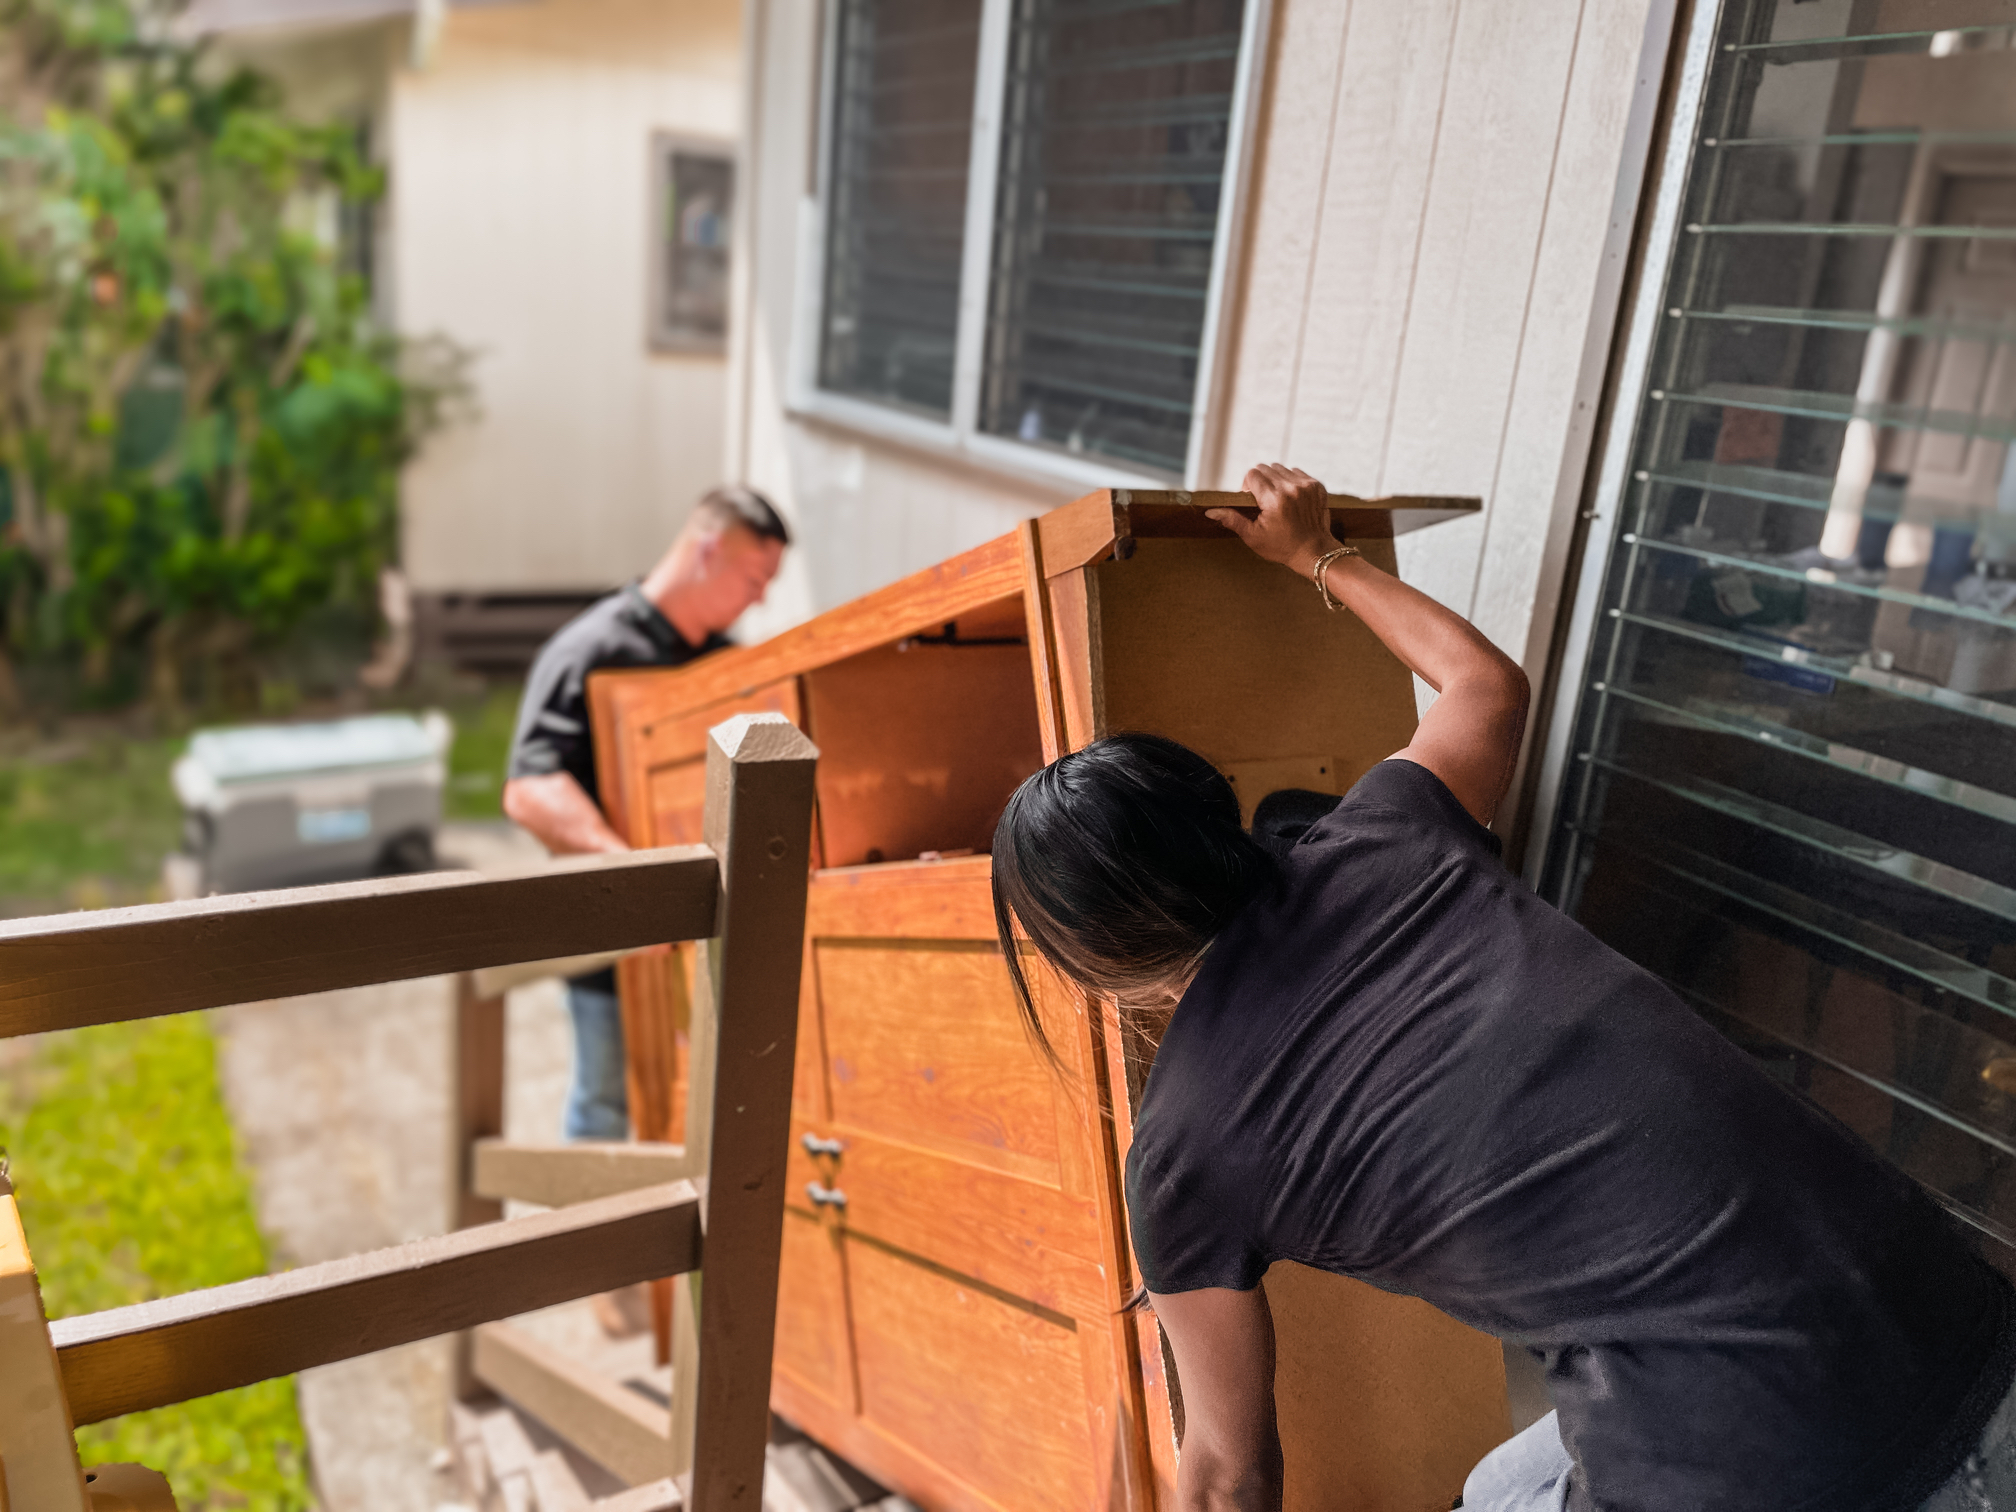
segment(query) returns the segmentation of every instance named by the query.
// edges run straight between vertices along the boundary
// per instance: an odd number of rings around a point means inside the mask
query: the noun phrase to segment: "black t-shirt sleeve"
[[[1312,828],[1312,837],[1333,826],[1349,829],[1355,814],[1373,808],[1400,814],[1423,825],[1454,834],[1468,842],[1484,847],[1492,856],[1502,856],[1502,838],[1477,821],[1432,771],[1410,760],[1396,756],[1375,764],[1352,788],[1341,804],[1324,820]]]
[[[587,660],[562,636],[547,644],[529,675],[514,731],[507,774],[511,778],[569,772],[592,797],[597,790],[586,690]]]
[[[1143,1281],[1149,1292],[1166,1295],[1207,1288],[1247,1291],[1260,1283],[1269,1263],[1253,1231],[1254,1192],[1227,1167],[1213,1165],[1210,1151],[1197,1152],[1166,1146],[1151,1135],[1145,1142],[1138,1135],[1126,1168],[1130,1230]]]

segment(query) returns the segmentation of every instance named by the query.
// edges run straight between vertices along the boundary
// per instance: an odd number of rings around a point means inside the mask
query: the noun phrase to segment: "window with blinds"
[[[1017,0],[1010,36],[980,426],[990,432],[1180,472],[1185,464],[1241,39],[1243,0]]]
[[[816,387],[824,393],[876,402],[946,426],[946,441],[1111,460],[1135,475],[1181,475],[1188,457],[1242,77],[1246,0],[1012,0],[985,8],[976,0],[835,0],[823,199],[825,258]]]
[[[839,0],[835,29],[819,386],[942,418],[950,418],[981,4],[979,0]]]
[[[1542,889],[1612,944],[1663,976],[1708,1019],[1853,1127],[1973,1225],[2004,1266],[2016,1259],[2016,444],[2016,16],[1989,0],[1727,0],[1720,12],[1670,249],[1644,383],[1621,410],[1633,433],[1586,664],[1568,671],[1578,705]]]

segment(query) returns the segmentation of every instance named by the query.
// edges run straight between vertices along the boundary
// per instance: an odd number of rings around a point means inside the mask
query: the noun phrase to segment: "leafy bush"
[[[349,127],[292,121],[273,82],[252,70],[218,71],[198,49],[173,44],[147,0],[0,0],[0,85],[0,179],[0,705],[20,700],[14,669],[28,660],[71,666],[113,697],[145,688],[161,706],[250,704],[257,659],[315,612],[336,605],[371,620],[379,569],[395,548],[398,470],[464,392],[462,355],[446,342],[405,342],[372,324],[364,279],[307,226],[317,218],[356,225],[384,187]]]

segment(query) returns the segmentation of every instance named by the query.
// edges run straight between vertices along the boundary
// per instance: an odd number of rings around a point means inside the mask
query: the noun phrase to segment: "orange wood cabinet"
[[[705,730],[734,712],[781,710],[821,746],[774,1394],[777,1411],[926,1508],[1028,1511],[1172,1507],[1181,1404],[1153,1318],[1119,1311],[1136,1283],[1119,1191],[1132,1114],[1153,1046],[1131,1039],[1113,1012],[1038,974],[1039,1007],[1067,1065],[1061,1079],[1038,1059],[1019,1024],[994,934],[987,851],[1002,802],[1041,763],[1113,730],[1150,730],[1190,743],[1228,774],[1246,806],[1285,786],[1338,792],[1412,736],[1415,700],[1407,671],[1350,615],[1326,613],[1312,587],[1257,559],[1200,513],[1244,496],[1099,491],[983,546],[760,643],[671,670],[597,674],[591,685],[601,785],[613,825],[639,846],[697,840]],[[1470,1464],[1508,1431],[1499,1347],[1419,1303],[1285,1265],[1267,1278],[1281,1339],[1280,1398],[1291,1507],[1407,1512],[1448,1505]],[[666,952],[628,959],[620,969],[637,1135],[671,1139],[682,1126],[688,960]],[[1452,516],[1469,500],[1339,500],[1333,528],[1391,572],[1394,532]]]

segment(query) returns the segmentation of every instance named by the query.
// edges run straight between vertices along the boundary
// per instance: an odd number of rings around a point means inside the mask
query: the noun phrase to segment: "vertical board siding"
[[[1575,406],[1594,399],[1579,388],[1593,320],[1607,333],[1611,312],[1594,303],[1647,14],[1644,0],[1594,8],[1579,0],[1510,7],[1452,1],[1281,0],[1254,187],[1254,216],[1220,486],[1232,486],[1245,460],[1275,451],[1337,486],[1368,492],[1442,489],[1483,494],[1487,513],[1400,542],[1402,572],[1538,669],[1546,646],[1535,617],[1552,615],[1588,438]],[[1311,135],[1333,101],[1328,139]]]
[[[731,311],[730,334],[738,406],[726,449],[735,477],[762,491],[783,511],[799,542],[815,549],[788,551],[765,603],[746,615],[740,637],[746,641],[769,635],[845,599],[821,597],[811,571],[823,549],[791,478],[790,445],[795,428],[786,409],[792,323],[801,273],[800,244],[805,234],[821,40],[821,4],[746,0],[744,36],[756,50],[744,63],[748,86],[739,193],[748,209],[747,234],[735,251],[746,267],[737,284],[750,303]]]
[[[1635,194],[1619,194],[1620,152],[1643,67],[1652,71],[1642,84],[1656,95],[1657,58],[1649,55],[1647,29],[1654,21],[1670,27],[1670,5],[1635,1],[1585,6],[1559,139],[1547,223],[1542,234],[1517,382],[1514,387],[1470,609],[1480,628],[1537,674],[1545,662],[1586,470],[1608,347],[1616,320]]]
[[[1291,426],[1291,449],[1304,466],[1346,489],[1377,494],[1417,275],[1435,144],[1440,133],[1455,0],[1427,0],[1404,6],[1377,0],[1357,6],[1343,58],[1337,133],[1324,186],[1319,261],[1301,317],[1308,327]]]
[[[1462,613],[1470,613],[1478,557],[1490,516],[1504,502],[1494,488],[1500,446],[1520,359],[1574,43],[1584,0],[1536,0],[1516,7],[1472,2],[1459,11],[1408,327],[1395,389],[1392,429],[1380,481],[1382,489],[1405,477],[1408,489],[1440,489],[1456,481],[1486,498],[1486,516],[1447,527],[1401,558],[1402,571],[1419,587]]]
[[[1246,222],[1241,288],[1226,306],[1230,322],[1222,440],[1214,486],[1232,488],[1253,460],[1287,458],[1291,449],[1292,416],[1307,331],[1302,318],[1310,306],[1330,158],[1342,96],[1342,57],[1350,22],[1350,2],[1315,4],[1276,0],[1268,65],[1263,73]]]

